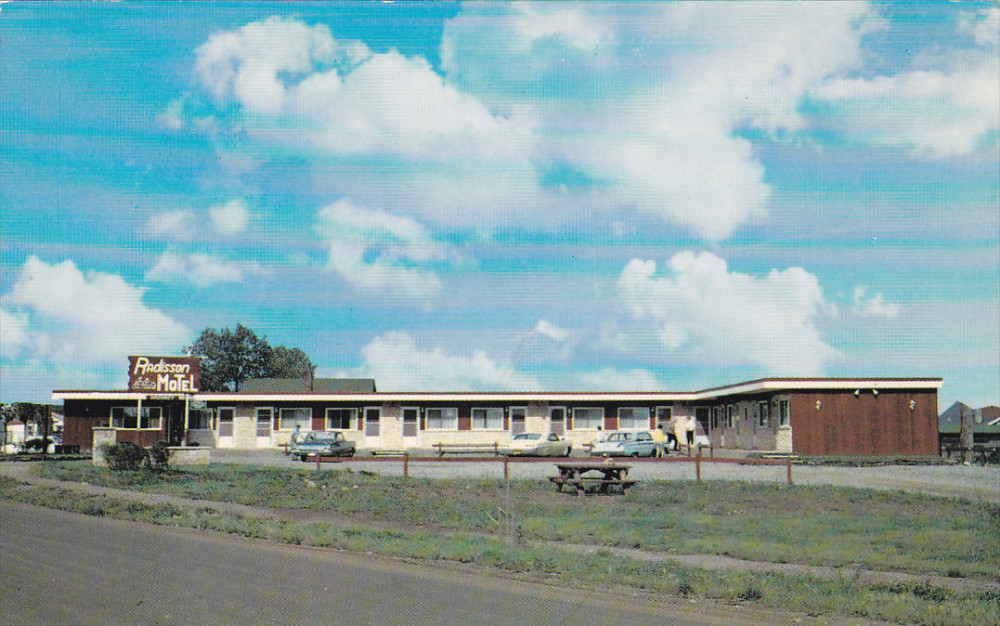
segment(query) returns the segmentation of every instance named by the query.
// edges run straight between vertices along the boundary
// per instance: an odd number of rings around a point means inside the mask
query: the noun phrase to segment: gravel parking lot
[[[904,465],[869,467],[792,465],[793,483],[801,485],[832,485],[926,493],[934,495],[966,498],[1000,503],[1000,467],[950,465],[944,466],[916,466]],[[504,467],[502,459],[485,461],[465,460],[460,457],[449,457],[445,460],[421,461],[410,459],[408,471],[410,476],[436,478],[503,478]],[[769,466],[742,465],[735,463],[715,463],[703,458],[701,472],[702,480],[731,480],[786,483],[785,465]],[[212,450],[212,462],[239,463],[303,469],[315,468],[315,463],[303,463],[276,450],[243,451],[239,450]],[[693,480],[696,475],[695,463],[629,459],[623,461],[633,466],[628,476],[640,480]],[[362,457],[330,464],[324,467],[398,475],[403,473],[403,459],[390,457],[368,458]],[[553,459],[512,459],[509,465],[509,476],[514,479],[525,478],[542,479],[556,474]]]

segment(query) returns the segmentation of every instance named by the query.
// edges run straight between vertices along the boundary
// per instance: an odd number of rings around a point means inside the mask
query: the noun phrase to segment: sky
[[[1000,9],[996,3],[364,3],[10,3],[0,6],[0,218],[0,400],[48,402],[53,389],[123,389],[129,355],[178,355],[205,329],[247,325],[272,343],[305,349],[323,376],[375,377],[379,391],[692,391],[765,377],[943,377],[939,410],[959,400],[976,407],[1000,402]]]

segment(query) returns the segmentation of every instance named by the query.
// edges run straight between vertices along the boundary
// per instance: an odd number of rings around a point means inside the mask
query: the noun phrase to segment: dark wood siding
[[[792,394],[790,406],[793,447],[795,453],[805,455],[849,454],[874,455],[932,455],[938,453],[937,432],[937,395],[936,391],[880,390],[877,396],[870,389],[862,389],[856,397],[853,391],[798,393]],[[910,409],[911,400],[916,404]]]

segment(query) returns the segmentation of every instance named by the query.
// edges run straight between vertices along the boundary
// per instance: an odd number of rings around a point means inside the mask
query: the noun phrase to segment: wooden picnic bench
[[[439,459],[446,453],[465,454],[470,454],[488,452],[492,452],[494,456],[499,456],[500,452],[499,443],[495,442],[493,443],[473,444],[451,444],[439,443],[432,446],[437,449]]]
[[[631,465],[601,462],[591,463],[567,463],[555,464],[560,475],[548,478],[555,484],[559,493],[564,486],[574,487],[576,495],[585,495],[589,490],[600,494],[623,493],[637,482],[626,478]]]

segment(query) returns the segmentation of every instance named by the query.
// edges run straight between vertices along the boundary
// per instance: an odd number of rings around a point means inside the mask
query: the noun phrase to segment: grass
[[[929,497],[841,488],[734,483],[677,483],[645,481],[621,498],[580,498],[556,493],[546,481],[511,481],[509,494],[498,480],[414,480],[345,471],[315,471],[218,465],[163,473],[114,473],[81,463],[50,463],[44,469],[50,477],[121,488],[283,509],[333,512],[349,522],[298,521],[281,513],[258,517],[219,512],[211,507],[150,505],[68,491],[19,486],[15,481],[0,480],[0,496],[71,511],[170,525],[211,530],[288,543],[314,545],[423,561],[445,560],[495,568],[517,576],[555,578],[579,586],[601,588],[616,585],[661,594],[776,607],[823,615],[855,616],[904,623],[933,624],[1000,624],[1000,594],[993,592],[961,594],[930,584],[863,584],[849,576],[839,580],[758,572],[712,571],[671,563],[624,558],[608,547],[631,547],[674,552],[720,554],[756,560],[846,566],[1000,580],[1000,506]],[[539,546],[540,541],[587,543],[605,547],[590,554]],[[532,543],[513,541],[498,532],[511,512],[520,535]]]
[[[495,533],[502,517],[513,512],[523,537],[540,541],[563,541],[687,554],[716,554],[751,560],[883,570],[1000,581],[1000,507],[991,504],[949,500],[931,496],[825,486],[792,486],[731,482],[689,482],[643,481],[623,497],[582,499],[555,493],[546,481],[511,481],[509,496],[501,482],[494,480],[449,480],[405,479],[361,472],[298,470],[231,465],[215,465],[165,473],[113,473],[82,463],[55,463],[44,466],[50,477],[93,484],[255,506],[332,512],[361,522],[374,520],[411,527],[427,527],[474,533]],[[509,500],[511,512],[502,505]]]

